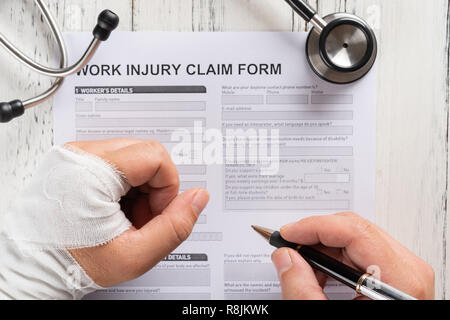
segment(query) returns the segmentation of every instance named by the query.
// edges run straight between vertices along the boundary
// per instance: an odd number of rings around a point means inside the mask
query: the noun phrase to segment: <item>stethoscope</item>
[[[61,32],[47,7],[43,4],[41,0],[34,0],[42,13],[46,21],[57,44],[60,56],[60,69],[54,69],[46,67],[32,60],[11,43],[0,33],[0,44],[19,61],[31,69],[41,74],[48,76],[57,78],[50,88],[37,96],[24,101],[20,100],[14,100],[10,102],[0,103],[0,123],[5,123],[24,114],[26,110],[44,102],[53,96],[61,86],[64,78],[79,71],[88,63],[95,53],[102,41],[106,41],[109,37],[112,31],[118,26],[119,22],[118,16],[109,10],[105,10],[99,15],[97,24],[93,31],[93,39],[79,61],[71,66],[67,66],[67,50]]]
[[[377,53],[377,42],[374,32],[366,22],[357,16],[346,13],[335,13],[322,18],[304,0],[285,0],[306,22],[312,23],[313,27],[308,36],[306,47],[306,56],[312,70],[321,78],[329,82],[337,84],[347,84],[358,80],[365,76],[371,69],[376,59]],[[24,114],[25,110],[37,105],[45,101],[55,94],[62,84],[63,78],[77,72],[87,64],[97,50],[100,43],[108,39],[111,32],[118,26],[119,20],[118,16],[108,10],[103,11],[99,16],[98,23],[93,32],[94,38],[85,52],[78,62],[71,66],[67,67],[67,56],[65,44],[60,31],[48,9],[43,4],[41,0],[35,0],[56,40],[60,53],[60,69],[53,69],[42,66],[25,55],[0,34],[0,44],[11,54],[28,67],[37,72],[57,79],[47,91],[33,98],[24,101],[16,100],[6,103],[0,103],[0,122],[7,122]]]

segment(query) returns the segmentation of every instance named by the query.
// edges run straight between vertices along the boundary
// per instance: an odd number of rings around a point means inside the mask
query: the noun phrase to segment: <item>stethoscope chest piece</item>
[[[306,53],[308,61],[312,69],[318,76],[327,81],[338,84],[346,84],[358,80],[367,74],[371,69],[375,62],[377,54],[377,43],[375,35],[369,25],[363,20],[351,14],[343,13],[335,13],[322,18],[327,24],[319,33],[314,26],[308,37],[306,49]]]

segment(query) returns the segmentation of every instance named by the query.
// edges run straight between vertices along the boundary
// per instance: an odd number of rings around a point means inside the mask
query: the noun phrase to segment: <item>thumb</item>
[[[277,270],[279,279],[281,283],[283,299],[290,300],[322,300],[327,299],[311,267],[294,249],[282,248],[275,251],[272,255],[272,260]]]
[[[137,251],[132,255],[139,259],[138,263],[143,274],[150,269],[180,245],[184,241],[188,238],[196,222],[198,217],[209,201],[209,195],[207,191],[203,189],[191,189],[175,197],[163,212],[155,217],[140,229],[135,231],[134,243],[134,247]]]

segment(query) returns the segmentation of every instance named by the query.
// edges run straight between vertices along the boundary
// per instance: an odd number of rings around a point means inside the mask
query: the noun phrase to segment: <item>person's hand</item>
[[[107,287],[136,278],[149,270],[182,243],[190,234],[199,215],[206,205],[209,199],[208,191],[201,189],[191,189],[178,196],[179,186],[179,178],[177,170],[165,149],[157,142],[132,139],[116,139],[107,141],[87,142],[75,142],[69,144],[97,156],[112,164],[125,175],[132,188],[128,194],[122,198],[121,205],[122,209],[133,225],[131,229],[125,232],[111,242],[101,246],[74,250],[70,250],[71,254],[83,268],[90,277],[100,286]]]
[[[353,213],[343,213],[335,215],[311,217],[282,227],[280,231],[283,238],[288,241],[304,245],[314,246],[321,251],[354,268],[366,272],[369,267],[376,266],[380,272],[380,280],[418,299],[434,299],[434,271],[428,264],[416,256],[375,225]],[[278,272],[282,288],[283,299],[298,300],[319,300],[327,298],[323,291],[327,277],[322,273],[313,270],[309,264],[295,251],[291,249],[283,248],[275,251],[271,257]]]

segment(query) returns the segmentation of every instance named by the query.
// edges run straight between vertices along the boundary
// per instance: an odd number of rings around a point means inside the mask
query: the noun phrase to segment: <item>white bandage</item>
[[[111,165],[99,158],[72,147],[53,147],[33,176],[29,184],[23,191],[4,218],[0,235],[0,298],[34,299],[63,298],[79,298],[88,293],[99,288],[80,267],[67,250],[97,246],[108,242],[130,228],[131,224],[120,209],[119,199],[129,191],[130,186],[122,174]]]

